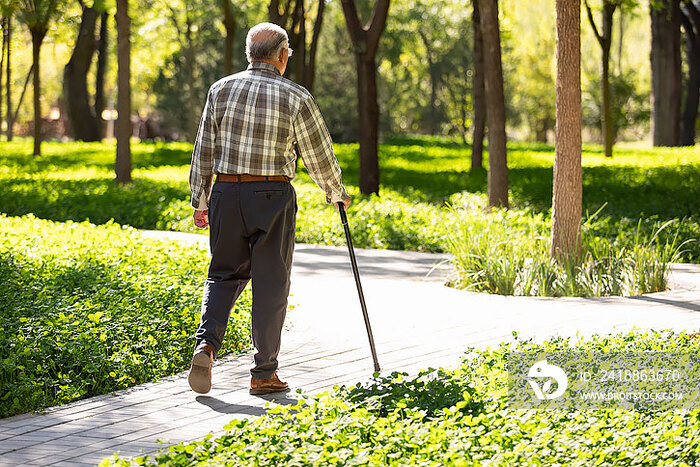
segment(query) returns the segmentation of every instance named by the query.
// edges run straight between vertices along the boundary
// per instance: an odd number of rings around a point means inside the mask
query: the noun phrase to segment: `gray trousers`
[[[287,308],[295,233],[297,204],[295,191],[291,183],[278,181],[263,181],[259,182],[215,182],[212,189],[209,211],[211,260],[203,293],[201,322],[196,334],[196,346],[204,342],[212,346],[217,354],[220,350],[231,311],[235,302],[248,283],[252,278],[252,341],[256,351],[254,357],[255,365],[250,374],[256,378],[270,378],[278,367],[277,357],[280,349],[280,339]]]

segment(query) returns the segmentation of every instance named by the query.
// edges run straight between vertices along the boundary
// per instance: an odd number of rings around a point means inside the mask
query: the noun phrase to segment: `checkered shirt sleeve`
[[[189,179],[192,194],[191,199],[191,205],[196,209],[203,210],[208,209],[208,199],[210,194],[213,176],[213,169],[215,145],[217,133],[217,126],[213,111],[212,91],[210,88],[201,118],[193,151]]]
[[[299,152],[311,177],[324,192],[328,203],[335,203],[349,198],[342,183],[341,170],[332,149],[332,140],[319,109],[313,98],[310,96],[302,101],[297,117],[294,123],[294,128]]]

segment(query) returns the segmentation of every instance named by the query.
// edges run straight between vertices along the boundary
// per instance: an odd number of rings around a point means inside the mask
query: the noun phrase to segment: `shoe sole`
[[[254,395],[261,395],[273,393],[278,392],[282,392],[286,391],[290,388],[288,386],[286,387],[277,389],[267,388],[250,388],[249,390],[249,394]]]
[[[210,358],[208,354],[204,352],[196,353],[193,358],[188,380],[190,386],[193,391],[202,394],[208,393],[211,389],[210,366]]]

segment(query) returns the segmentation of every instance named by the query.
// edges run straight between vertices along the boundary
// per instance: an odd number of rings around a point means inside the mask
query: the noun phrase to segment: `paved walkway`
[[[0,420],[0,465],[71,466],[94,465],[117,450],[123,455],[150,453],[170,444],[200,438],[210,432],[219,433],[230,419],[265,413],[265,404],[294,403],[298,387],[308,394],[370,378],[373,370],[367,338],[346,248],[296,245],[290,302],[294,306],[288,315],[280,357],[280,375],[289,382],[293,390],[287,394],[258,397],[248,395],[250,352],[215,362],[213,388],[209,394],[201,397],[189,390],[185,373],[113,394],[101,396],[48,410],[45,415],[29,414]],[[401,371],[416,372],[419,368],[456,366],[467,347],[485,348],[512,339],[512,331],[540,340],[556,334],[568,336],[627,331],[633,329],[700,330],[700,266],[676,265],[673,272],[674,291],[627,298],[566,298],[560,299],[509,297],[463,292],[441,285],[452,272],[443,255],[360,249],[356,251],[382,372]],[[143,232],[147,236],[164,237],[190,242],[206,249],[206,237],[194,234]]]

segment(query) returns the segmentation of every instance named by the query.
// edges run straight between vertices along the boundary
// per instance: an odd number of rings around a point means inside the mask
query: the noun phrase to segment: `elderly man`
[[[250,394],[264,394],[288,389],[288,385],[277,377],[281,333],[286,312],[293,252],[297,209],[295,190],[289,181],[295,177],[296,157],[301,156],[312,178],[325,193],[326,201],[335,204],[341,202],[347,207],[351,201],[341,181],[341,171],[332,150],[332,141],[317,105],[307,90],[282,76],[292,53],[286,31],[272,23],[261,23],[250,29],[246,40],[247,70],[221,79],[210,87],[193,150],[190,177],[194,223],[201,228],[210,225],[211,260],[203,293],[201,323],[195,335],[196,343],[188,381],[194,392],[207,393],[211,387],[211,365],[221,347],[231,310],[237,298],[252,277],[252,339],[255,349]]]

